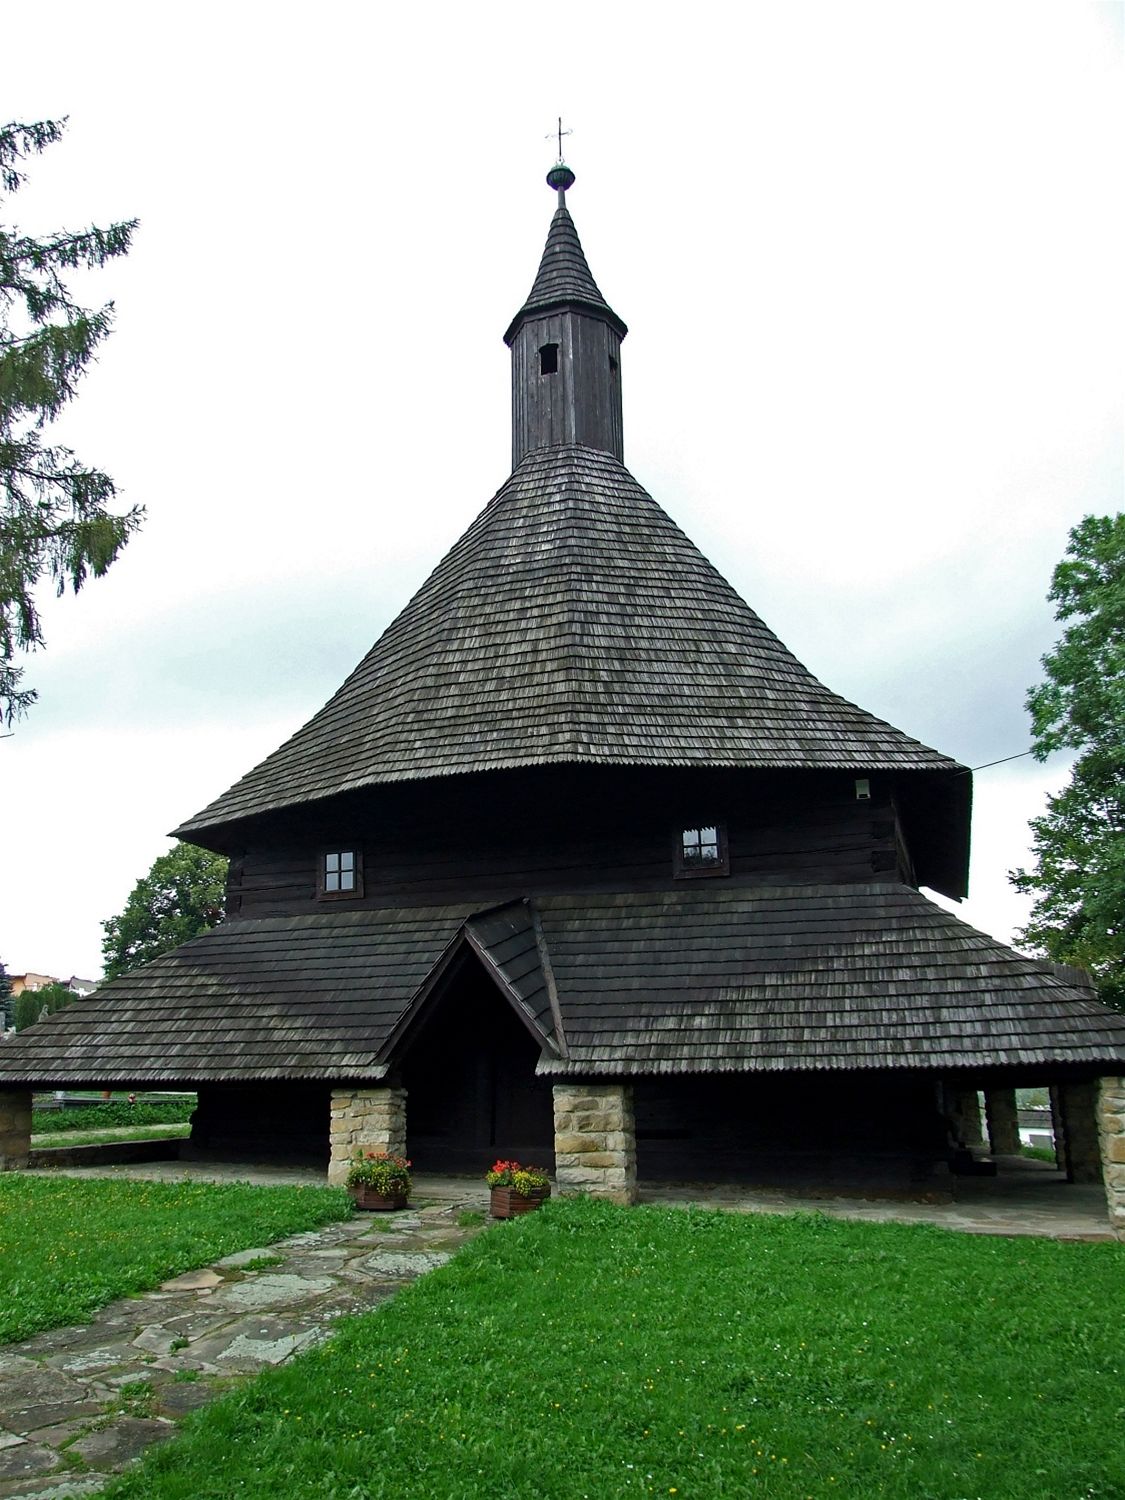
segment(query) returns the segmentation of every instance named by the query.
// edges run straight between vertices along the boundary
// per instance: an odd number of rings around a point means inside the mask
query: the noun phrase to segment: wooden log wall
[[[909,878],[909,856],[889,790],[873,781],[871,801],[856,801],[854,777],[831,773],[689,773],[589,768],[541,768],[497,778],[454,777],[445,782],[384,788],[264,829],[232,864],[230,913],[251,916],[316,910],[317,856],[328,847],[363,851],[364,894],[346,905],[376,907],[499,901],[528,894],[589,889],[661,889],[676,885],[673,856],[679,829],[717,820],[725,825],[730,846],[730,876],[716,877],[744,884],[831,883]]]

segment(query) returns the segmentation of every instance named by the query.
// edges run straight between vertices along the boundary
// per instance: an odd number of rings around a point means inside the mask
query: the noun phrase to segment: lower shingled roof
[[[374,1055],[396,1019],[471,912],[464,906],[405,910],[343,912],[229,921],[140,969],[102,985],[91,997],[58,1012],[0,1046],[0,1084],[22,1081],[52,1085],[102,1082],[159,1083],[298,1078],[369,1079],[383,1075]]]
[[[558,1035],[551,1015],[561,1018],[560,1057],[544,1051],[538,1071],[553,1076],[735,1071],[994,1068],[1076,1065],[1113,1073],[1125,1069],[1125,1016],[1101,1006],[1089,991],[971,928],[908,887],[893,883],[750,888],[710,880],[666,891],[555,895],[483,911],[463,905],[232,920],[0,1045],[0,1084],[183,1083],[277,1078],[378,1079],[393,1065],[399,1024],[449,946],[464,937],[507,994],[547,1036]]]
[[[538,1071],[553,1075],[912,1068],[984,1068],[1063,1063],[1117,1069],[1125,1060],[1125,1017],[1097,1003],[1091,990],[1062,981],[1051,969],[978,932],[909,887],[890,883],[752,888],[708,884],[670,891],[549,897],[536,902],[561,1001],[569,1057],[542,1059]]]

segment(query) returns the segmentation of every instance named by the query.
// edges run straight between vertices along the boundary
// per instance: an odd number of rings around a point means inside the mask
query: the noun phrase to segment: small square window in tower
[[[354,850],[336,851],[327,852],[321,856],[318,874],[318,898],[354,897],[362,895],[362,854]]]
[[[544,375],[557,373],[558,367],[558,351],[559,347],[557,343],[548,343],[539,348],[540,374]]]
[[[729,874],[729,855],[725,828],[717,824],[685,828],[678,833],[675,849],[675,875],[680,878]]]

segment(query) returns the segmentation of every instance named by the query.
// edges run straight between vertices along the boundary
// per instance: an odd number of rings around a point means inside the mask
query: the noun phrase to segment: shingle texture
[[[234,820],[380,783],[550,763],[871,769],[879,770],[956,769],[956,763],[831,692],[794,657],[615,458],[587,447],[567,446],[531,452],[329,702],[283,746],[178,831],[184,838]]]
[[[0,1045],[0,1084],[16,1077],[62,1084],[84,1081],[174,1082],[284,1078],[369,1078],[382,1073],[374,1058],[382,1039],[469,914],[465,907],[431,907],[421,911],[343,912],[228,922],[140,969],[105,984],[93,995]]]
[[[541,897],[535,903],[556,985],[569,1056],[556,1054],[547,986],[527,901],[477,913],[451,906],[232,921],[0,1045],[0,1084],[145,1083],[282,1078],[378,1078],[386,1071],[380,1049],[424,990],[427,976],[452,943],[468,942],[545,1037],[540,1072],[555,1075],[910,1068],[935,1070],[1075,1063],[1117,1073],[1125,1067],[1125,1017],[1098,1004],[1087,991],[972,929],[907,887],[887,882],[860,886],[738,887],[712,881],[674,890]]]
[[[1099,1004],[1086,989],[1061,981],[1051,969],[974,930],[908,887],[890,882],[866,886],[724,887],[615,895],[545,897],[538,904],[563,1009],[569,1060],[543,1060],[539,1070],[550,1073],[729,1071],[991,1067],[1045,1063],[1095,1064],[1112,1071],[1125,1061],[1125,1017]]]
[[[576,306],[598,312],[624,336],[627,327],[609,306],[593,279],[573,221],[566,207],[560,206],[553,217],[538,272],[528,297],[505,334],[506,341],[510,343],[519,325],[526,316],[562,306]]]
[[[492,968],[495,976],[509,995],[524,1011],[546,1043],[552,1048],[556,1047],[555,1029],[548,987],[539,954],[530,903],[522,900],[474,917],[465,927],[476,951]]]

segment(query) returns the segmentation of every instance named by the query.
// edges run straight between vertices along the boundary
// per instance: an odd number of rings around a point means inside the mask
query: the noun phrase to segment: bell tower
[[[592,277],[566,203],[566,194],[576,177],[561,159],[545,178],[559,198],[538,272],[529,296],[504,335],[512,354],[513,468],[532,450],[576,443],[604,451],[623,461],[620,347],[628,328],[605,301]]]

